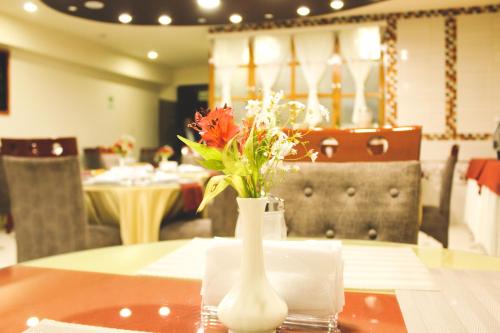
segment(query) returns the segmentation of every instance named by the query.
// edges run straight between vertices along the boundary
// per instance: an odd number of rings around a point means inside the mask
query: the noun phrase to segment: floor
[[[479,253],[484,253],[484,251],[478,244],[474,243],[471,233],[465,225],[461,224],[454,224],[450,226],[450,249],[469,251]],[[16,248],[15,235],[12,233],[7,235],[4,231],[0,231],[0,268],[12,265],[16,263]],[[420,232],[419,237],[419,245],[435,247],[441,247],[439,243],[430,237]]]

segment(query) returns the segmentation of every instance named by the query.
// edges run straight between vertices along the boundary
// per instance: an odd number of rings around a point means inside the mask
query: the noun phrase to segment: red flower
[[[216,108],[211,111],[209,111],[204,115],[198,111],[195,115],[195,123],[191,127],[198,131],[207,146],[221,149],[235,136],[240,132],[240,128],[234,123],[234,117],[232,108],[228,107]]]

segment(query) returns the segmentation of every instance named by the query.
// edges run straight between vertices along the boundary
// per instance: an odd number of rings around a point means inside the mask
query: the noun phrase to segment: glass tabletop
[[[23,263],[0,271],[0,299],[8,301],[0,301],[0,332],[19,332],[27,328],[27,324],[43,318],[67,322],[107,327],[156,332],[200,333],[227,332],[223,327],[206,326],[200,313],[201,301],[200,293],[201,281],[196,280],[135,276],[138,270],[186,244],[189,240],[172,241],[96,249],[44,258]],[[345,333],[378,332],[407,332],[395,293],[387,292],[346,290],[346,305],[339,318],[340,331]],[[500,271],[500,258],[464,252],[391,243],[343,240],[344,246],[410,246],[427,267],[437,267],[461,269]]]
[[[102,248],[49,257],[23,263],[23,265],[32,267],[55,268],[82,271],[121,274],[132,275],[142,268],[159,259],[166,254],[174,251],[189,242],[191,240],[176,240],[171,241],[143,244]],[[500,271],[500,257],[492,257],[468,252],[416,246],[396,243],[352,240],[343,240],[343,245],[384,246],[411,247],[416,254],[428,268],[438,268],[467,269],[494,271]]]

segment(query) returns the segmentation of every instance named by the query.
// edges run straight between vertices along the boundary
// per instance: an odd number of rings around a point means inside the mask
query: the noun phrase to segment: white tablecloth
[[[482,245],[489,255],[500,256],[500,196],[485,186],[480,187],[475,179],[469,179],[467,183],[467,189],[464,221],[469,227],[474,237],[475,241]]]

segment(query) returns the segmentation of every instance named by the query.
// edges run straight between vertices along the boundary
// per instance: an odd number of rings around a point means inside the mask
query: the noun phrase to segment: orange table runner
[[[82,272],[51,269],[15,266],[0,270],[0,333],[21,332],[27,328],[26,323],[28,319],[34,317],[88,325],[155,332],[196,333],[201,326],[200,311],[200,295],[201,281],[170,279]],[[341,332],[360,333],[365,332],[382,333],[389,332],[394,333],[407,332],[401,312],[395,295],[368,293],[346,292],[346,305],[340,317]],[[204,333],[226,332],[225,329],[204,328]]]

